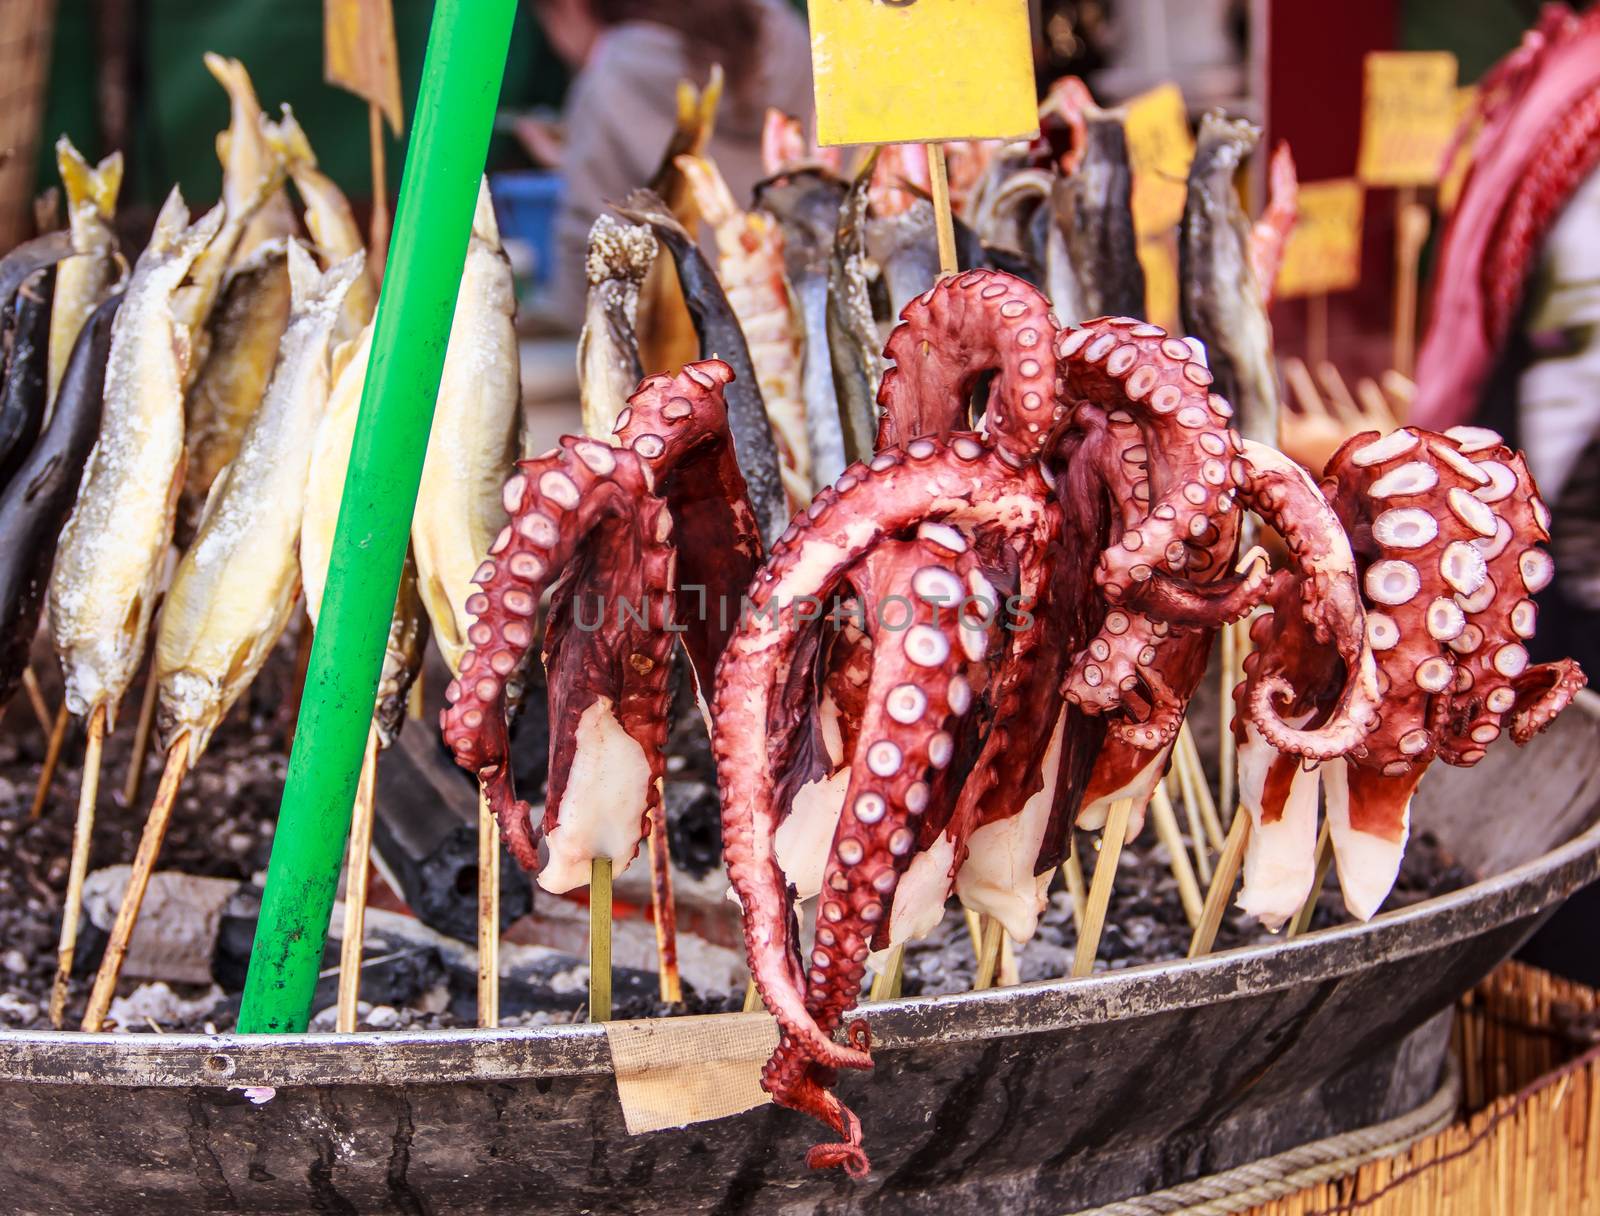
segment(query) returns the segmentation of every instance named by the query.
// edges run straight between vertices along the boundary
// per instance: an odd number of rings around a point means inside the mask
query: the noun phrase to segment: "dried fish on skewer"
[[[586,259],[587,294],[585,320],[578,344],[579,393],[585,435],[609,440],[618,417],[643,374],[636,330],[640,289],[657,254],[657,243],[647,226],[622,224],[610,215],[602,215],[591,228]]]
[[[53,300],[49,345],[48,399],[53,402],[82,326],[111,291],[124,268],[112,226],[123,173],[122,153],[115,152],[91,167],[65,135],[56,144],[57,164],[66,194],[68,218],[74,254],[58,270]]]
[[[452,671],[458,670],[472,620],[465,604],[473,592],[472,575],[505,521],[500,493],[517,455],[520,402],[518,350],[514,322],[516,299],[511,267],[502,247],[486,181],[480,192],[436,405],[412,528],[412,542],[423,596],[441,652]]]
[[[345,195],[333,181],[319,170],[310,142],[287,104],[275,129],[287,162],[287,170],[305,206],[305,224],[323,260],[331,265],[364,250],[365,243]],[[375,313],[378,289],[371,267],[366,267],[347,293],[340,321],[334,333],[335,344],[356,338]]]

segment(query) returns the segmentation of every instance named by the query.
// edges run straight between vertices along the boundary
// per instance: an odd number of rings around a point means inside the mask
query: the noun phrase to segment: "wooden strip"
[[[1097,858],[1081,931],[1077,942],[1071,974],[1075,978],[1087,976],[1091,973],[1102,933],[1132,810],[1132,799],[1119,799],[1112,804],[1103,833],[1101,847]]]

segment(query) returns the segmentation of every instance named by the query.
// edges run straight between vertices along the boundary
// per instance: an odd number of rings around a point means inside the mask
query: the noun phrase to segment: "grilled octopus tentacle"
[[[883,932],[894,893],[912,853],[918,819],[929,808],[931,780],[951,763],[955,744],[949,728],[972,707],[972,691],[964,673],[971,644],[961,623],[960,605],[967,596],[966,576],[977,565],[969,549],[956,553],[932,540],[887,543],[870,551],[847,575],[859,598],[859,611],[874,642],[871,674],[852,759],[843,808],[827,862],[813,950],[809,958],[806,1010],[820,1030],[830,1034],[857,999],[873,939]],[[863,1177],[869,1168],[857,1124],[830,1089],[836,1070],[813,1062],[800,1042],[786,1034],[763,1072],[763,1084],[779,1102],[819,1117],[844,1138],[841,1143],[816,1145],[807,1156],[813,1166],[842,1165],[850,1174]],[[870,1042],[864,1021],[851,1024],[849,1041],[865,1053]]]
[[[1025,552],[1046,545],[1056,518],[1037,472],[1014,470],[970,436],[957,436],[948,447],[928,439],[914,440],[902,451],[882,451],[870,465],[849,468],[832,490],[824,490],[783,536],[751,589],[751,601],[719,667],[713,716],[713,739],[722,797],[724,845],[729,874],[744,911],[749,962],[759,989],[783,1030],[814,1061],[828,1067],[867,1067],[866,1052],[834,1043],[805,1006],[805,975],[799,965],[785,881],[771,843],[781,812],[775,795],[778,781],[768,749],[769,717],[804,638],[793,622],[805,598],[829,594],[863,555],[888,539],[936,520],[989,535]]]
[[[523,867],[536,871],[540,864],[528,804],[515,798],[508,758],[505,688],[533,643],[541,595],[566,571],[581,567],[580,577],[567,588],[566,604],[598,593],[604,612],[624,598],[670,603],[672,584],[671,520],[663,503],[651,493],[650,476],[636,453],[616,450],[599,441],[565,438],[559,447],[538,458],[522,461],[504,489],[504,502],[512,521],[499,534],[473,580],[482,587],[466,604],[475,619],[458,675],[448,688],[440,727],[459,764],[477,774],[509,848]],[[635,679],[666,680],[665,655],[640,654],[644,660],[635,664],[633,654],[614,653],[616,665],[608,674],[619,705]],[[622,724],[656,769],[665,728],[636,718]],[[670,646],[671,634],[646,624],[637,640],[647,649]],[[557,722],[556,730],[576,733],[578,722]],[[547,821],[552,818],[559,798],[553,790]],[[655,798],[656,781],[650,780],[648,797]],[[586,638],[607,636],[602,626]],[[567,709],[587,709],[573,702]]]

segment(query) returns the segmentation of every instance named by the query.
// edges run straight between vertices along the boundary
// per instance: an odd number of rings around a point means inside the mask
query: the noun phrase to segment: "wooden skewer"
[[[612,1011],[611,935],[612,921],[612,861],[608,858],[595,858],[591,864],[591,880],[589,892],[590,922],[590,974],[589,1021],[596,1022],[611,1020]]]
[[[1182,753],[1190,784],[1197,800],[1200,816],[1213,847],[1220,851],[1223,844],[1224,832],[1210,788],[1199,757],[1199,753],[1186,720],[1180,727],[1176,745]]]
[[[1202,884],[1209,884],[1213,872],[1210,859],[1210,853],[1204,828],[1200,821],[1198,809],[1194,800],[1187,797],[1174,760],[1172,771],[1158,784],[1170,805],[1173,800],[1173,783],[1177,782],[1176,789],[1178,796],[1183,798],[1185,812],[1198,880]]]
[[[665,802],[659,799],[650,815],[647,847],[651,876],[652,909],[657,948],[659,995],[663,1003],[675,1003],[683,1001],[677,947],[675,902],[672,882],[670,845],[666,827]]]
[[[1393,404],[1374,380],[1364,376],[1357,382],[1356,393],[1362,412],[1362,417],[1369,420],[1374,427],[1385,434],[1398,428],[1400,424],[1395,414]]]
[[[390,240],[390,216],[387,193],[386,154],[384,139],[382,110],[377,104],[369,103],[369,139],[372,180],[372,214],[371,218],[369,263],[372,268],[374,279],[381,282]]]
[[[1312,293],[1306,297],[1307,315],[1307,357],[1312,362],[1318,362],[1326,358],[1329,347],[1328,301],[1326,293]]]
[[[499,1022],[500,846],[498,828],[486,796],[480,791],[478,803],[479,822],[478,891],[478,1024],[480,1028],[496,1028]],[[602,1018],[593,1016],[594,1003],[593,984],[591,990],[591,1020],[606,1020],[610,1018],[609,919],[607,915],[605,951],[605,1011]],[[609,911],[610,864],[606,861],[606,906]],[[591,967],[594,968],[594,945],[591,941]]]
[[[1087,976],[1091,973],[1101,937],[1132,810],[1132,799],[1119,799],[1112,804],[1105,827],[1083,919],[1083,927],[1078,938],[1071,974],[1074,978]]]
[[[53,719],[50,713],[37,677],[31,667],[25,667],[22,676],[22,686],[43,734],[48,737],[53,729]]]
[[[159,682],[155,677],[153,666],[147,676],[135,729],[129,763],[121,793],[123,806],[131,806],[136,803],[140,790],[148,749],[150,735],[158,699]]]
[[[925,144],[930,183],[930,192],[935,221],[941,278],[958,272],[959,266],[955,241],[946,162],[943,144],[936,141]]]
[[[752,976],[747,982],[743,1005],[743,1012],[747,1013],[755,1011],[761,1007],[759,991]]]
[[[899,943],[892,946],[884,966],[874,977],[870,998],[875,1001],[894,999],[900,995],[904,966],[904,943]]]
[[[1431,222],[1427,208],[1416,201],[1416,187],[1404,186],[1398,190],[1396,209],[1396,259],[1394,301],[1393,363],[1396,369],[1408,376],[1414,373],[1419,265]]]
[[[1326,416],[1329,412],[1327,406],[1318,390],[1305,362],[1296,357],[1291,356],[1284,361],[1284,375],[1291,391],[1298,402],[1301,412],[1312,417]]]
[[[1210,952],[1239,875],[1243,854],[1248,844],[1252,826],[1251,815],[1240,807],[1235,814],[1211,884],[1207,892],[1201,919],[1192,936],[1188,957],[1195,958]]]
[[[1408,414],[1416,392],[1416,385],[1409,375],[1395,369],[1389,369],[1381,374],[1380,379],[1382,390],[1394,405],[1396,416],[1404,418]]]
[[[1242,678],[1242,646],[1247,643],[1234,622],[1222,626],[1220,638],[1220,655],[1219,770],[1219,795],[1221,806],[1233,805],[1235,798],[1236,758],[1236,741],[1231,727],[1234,703],[1233,692]]]
[[[1079,855],[1077,851],[1077,833],[1073,830],[1068,854],[1062,865],[1063,876],[1072,904],[1072,915],[1076,934],[1080,939],[1083,933],[1084,915],[1086,900],[1086,884]]]
[[[101,755],[105,733],[106,707],[100,702],[91,712],[88,724],[85,757],[81,781],[58,948],[58,962],[50,999],[50,1018],[53,1028],[60,1029],[64,1022],[68,986],[73,964],[95,818]]]
[[[1361,409],[1336,365],[1325,359],[1315,364],[1317,378],[1339,417],[1353,421],[1360,416]]]
[[[998,918],[986,915],[981,917],[982,929],[978,963],[973,985],[973,991],[989,989],[993,984],[1001,950],[1002,926]]]
[[[356,1030],[364,941],[364,924],[367,901],[375,796],[375,771],[378,749],[377,730],[370,728],[353,810],[348,854],[344,908],[344,926],[341,947],[338,996],[336,1010],[336,1031],[349,1034]]]
[[[1293,938],[1303,934],[1308,930],[1314,915],[1320,893],[1325,883],[1332,860],[1331,830],[1329,821],[1325,817],[1320,830],[1317,846],[1315,877],[1310,891],[1304,903],[1289,925],[1288,936]]]
[[[143,831],[125,893],[91,992],[81,1029],[90,1032],[99,1031],[110,1006],[142,904],[188,764],[189,742],[185,732],[172,744],[154,801]]]
[[[968,930],[970,942],[973,948],[975,961],[981,962],[982,950],[983,923],[980,914],[970,909],[963,907],[963,912]]]
[[[30,813],[30,819],[36,820],[41,817],[60,757],[70,716],[67,706],[63,703],[50,730],[40,775]]]
[[[1009,935],[1003,933],[1001,937],[1000,956],[998,971],[998,982],[1000,986],[1014,986],[1020,983],[1020,973],[1017,955],[1017,945]]]
[[[1152,797],[1150,810],[1158,837],[1168,850],[1171,870],[1177,882],[1181,901],[1191,928],[1198,924],[1202,909],[1203,896],[1178,825],[1176,814],[1164,785],[1158,784]]]

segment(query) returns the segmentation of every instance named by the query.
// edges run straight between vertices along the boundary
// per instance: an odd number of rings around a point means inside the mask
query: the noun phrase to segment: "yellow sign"
[[[1437,183],[1443,170],[1442,159],[1453,137],[1457,120],[1457,60],[1449,52],[1372,52],[1365,56],[1363,118],[1358,177],[1370,186],[1422,186]]]
[[[349,90],[379,108],[397,137],[404,127],[392,0],[324,0],[325,75],[328,82]]]
[[[1144,273],[1146,289],[1146,319],[1172,332],[1179,332],[1181,328],[1178,275],[1177,235],[1174,230],[1162,235],[1140,240],[1137,248],[1138,258]]]
[[[1126,103],[1125,128],[1133,177],[1132,207],[1136,232],[1142,237],[1154,237],[1175,227],[1182,216],[1186,194],[1186,180],[1195,147],[1182,94],[1177,85],[1168,83],[1135,97]]]
[[[1453,211],[1470,166],[1478,132],[1477,125],[1461,136],[1461,129],[1472,117],[1477,100],[1477,86],[1467,85],[1457,89],[1456,104],[1456,120],[1459,142],[1455,147],[1453,162],[1445,167],[1439,186],[1438,201],[1441,211],[1446,214]]]
[[[1330,293],[1355,287],[1360,280],[1364,189],[1356,179],[1335,179],[1301,184],[1299,188],[1297,224],[1289,236],[1277,280],[1276,294],[1282,298]]]
[[[1038,127],[1028,0],[809,0],[809,14],[819,143],[824,146],[945,140],[1026,137]]]

